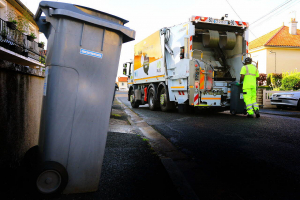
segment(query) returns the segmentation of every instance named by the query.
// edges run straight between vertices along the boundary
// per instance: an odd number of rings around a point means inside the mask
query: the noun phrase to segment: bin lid
[[[35,21],[39,20],[43,11],[43,9],[47,9],[51,8],[51,12],[46,12],[51,16],[46,17],[64,16],[93,24],[105,27],[123,33],[123,41],[124,43],[135,39],[135,31],[128,28],[123,25],[129,21],[121,18],[104,12],[78,5],[58,2],[46,1],[41,1],[38,9],[35,15]]]

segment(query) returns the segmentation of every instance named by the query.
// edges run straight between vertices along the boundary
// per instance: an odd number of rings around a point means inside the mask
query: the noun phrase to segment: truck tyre
[[[130,95],[130,102],[132,107],[134,108],[138,108],[139,107],[139,103],[136,101],[134,93],[134,90],[131,90]]]
[[[149,90],[148,98],[149,106],[150,110],[154,111],[155,110],[159,107],[157,100],[155,100],[155,91],[153,87],[152,86]]]
[[[163,112],[166,112],[172,109],[172,102],[170,102],[166,91],[165,88],[162,88],[162,89],[160,93],[160,107]]]

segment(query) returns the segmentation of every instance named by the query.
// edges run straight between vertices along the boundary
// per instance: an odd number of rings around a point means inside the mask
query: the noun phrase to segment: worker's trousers
[[[256,101],[256,88],[251,88],[247,89],[243,89],[243,95],[244,101],[246,105],[247,112],[249,115],[253,115],[254,114],[254,110],[259,110],[259,106]]]

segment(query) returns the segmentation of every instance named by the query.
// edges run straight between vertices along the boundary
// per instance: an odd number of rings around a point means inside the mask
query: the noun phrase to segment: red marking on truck
[[[145,87],[144,90],[144,102],[147,102],[147,87]]]
[[[198,100],[199,96],[199,94],[197,94],[194,98],[194,102],[196,102]]]
[[[241,25],[239,21],[235,21],[238,26],[242,26],[244,22],[241,23]]]

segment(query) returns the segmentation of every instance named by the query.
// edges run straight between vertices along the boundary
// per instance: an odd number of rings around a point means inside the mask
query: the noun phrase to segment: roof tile
[[[300,47],[300,31],[298,28],[297,31],[297,35],[291,35],[289,32],[289,27],[285,26],[282,26],[278,28],[254,40],[249,43],[249,49],[252,49],[263,46],[292,47]]]

